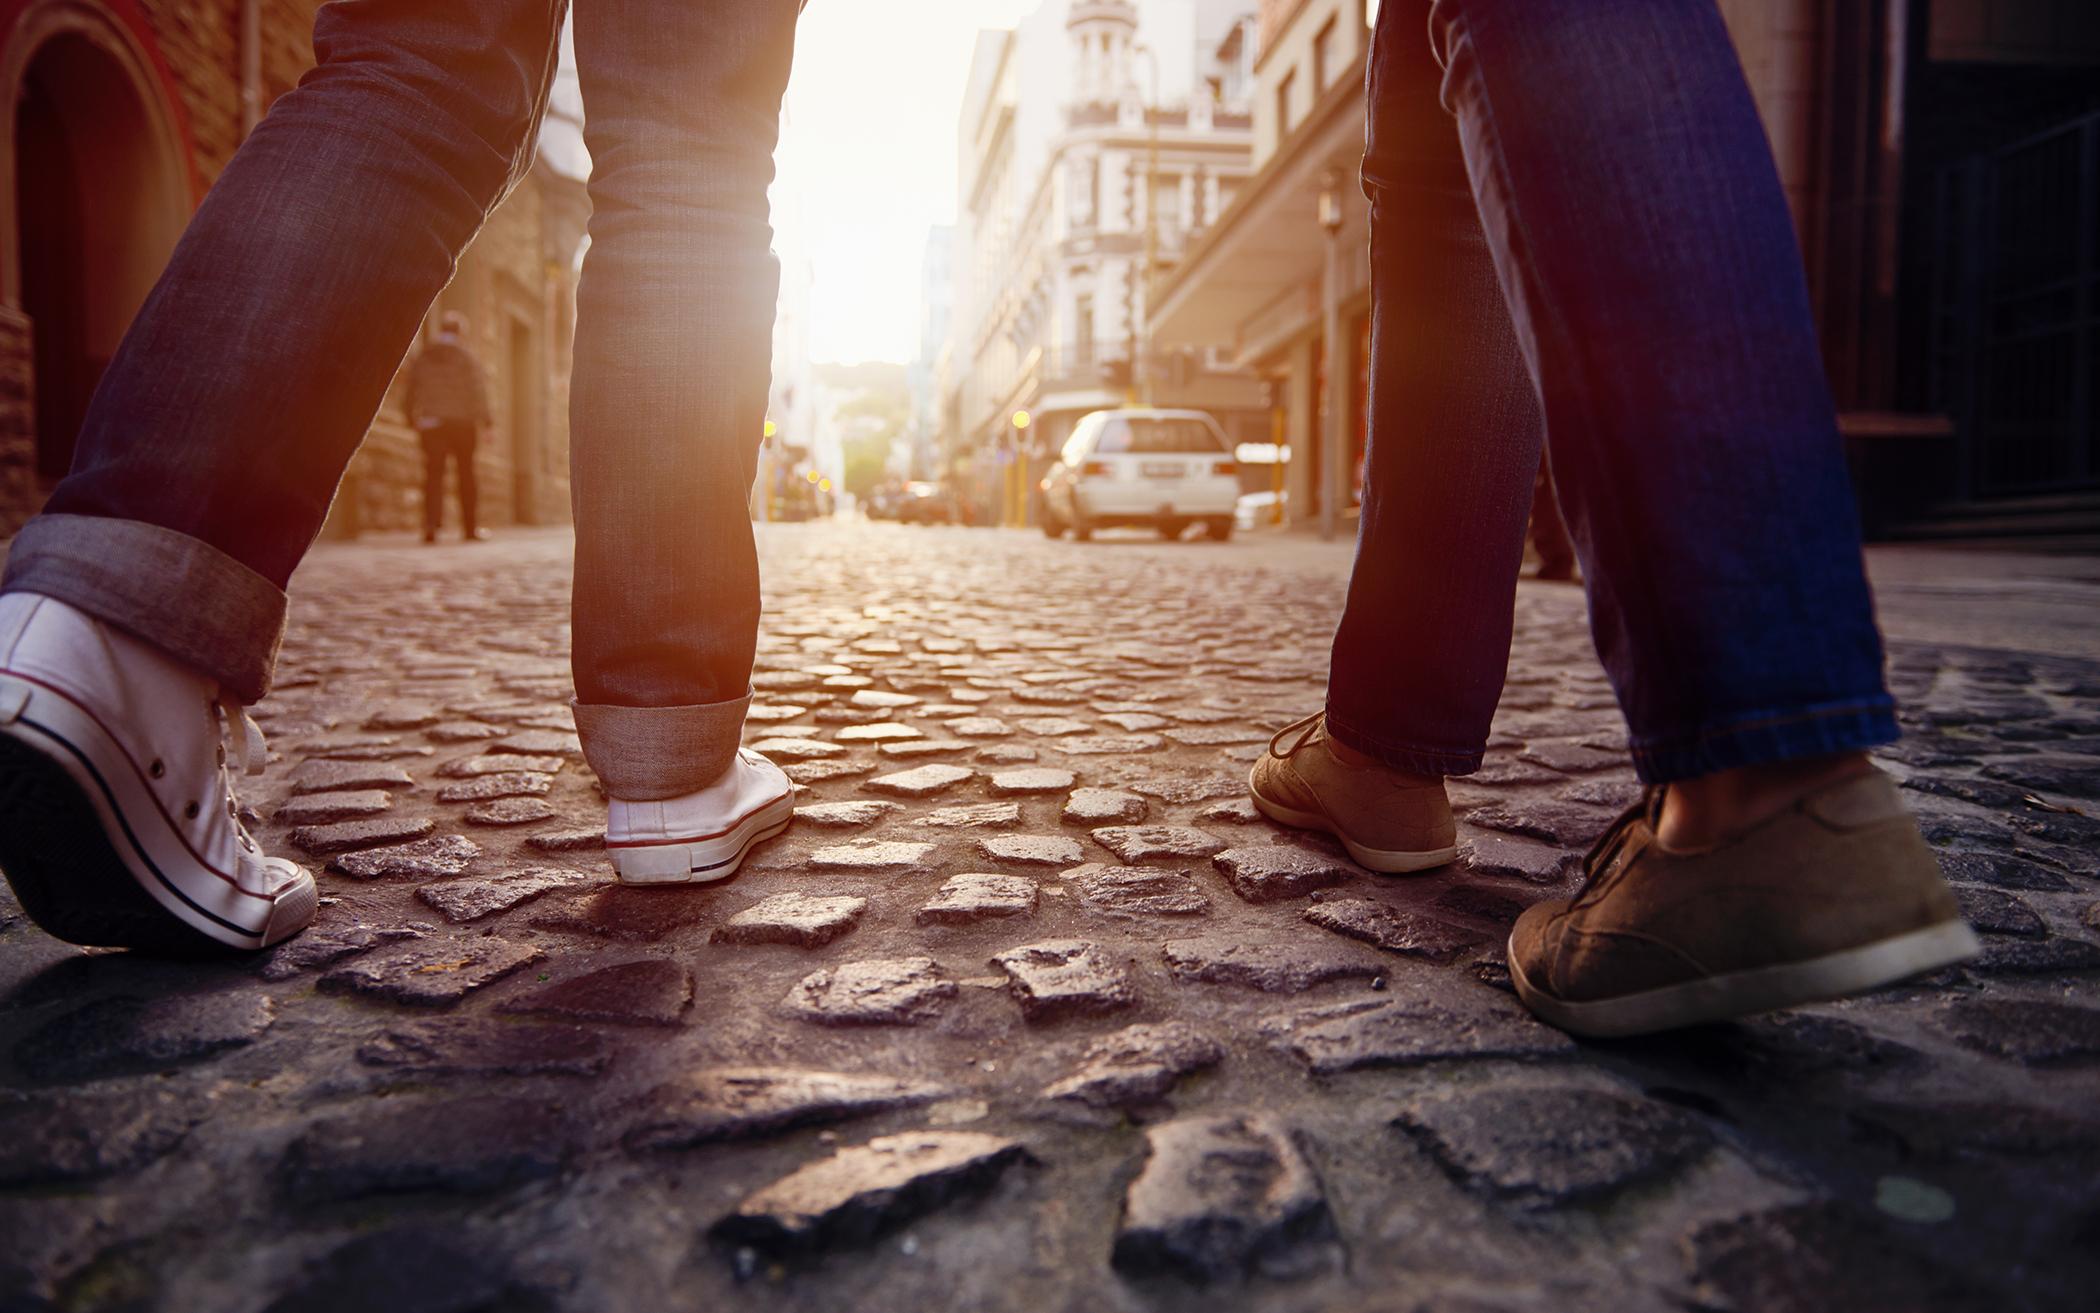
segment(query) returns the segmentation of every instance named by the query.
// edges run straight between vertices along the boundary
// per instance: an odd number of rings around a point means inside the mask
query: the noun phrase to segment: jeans
[[[1795,234],[1761,123],[1714,0],[1388,0],[1379,13],[1367,78],[1370,113],[1363,181],[1370,205],[1372,299],[1369,446],[1357,558],[1333,652],[1327,724],[1337,740],[1403,771],[1463,775],[1479,767],[1506,669],[1525,521],[1543,439],[1588,590],[1593,638],[1628,722],[1635,767],[1651,783],[1870,746],[1897,737],[1832,400],[1823,374]]]
[[[472,538],[478,526],[478,483],[475,460],[480,428],[474,422],[443,421],[419,432],[425,474],[424,487],[423,524],[425,537],[433,540],[442,527],[447,465],[451,465],[456,474],[464,537]]]
[[[315,19],[316,68],[275,104],[208,194],[114,358],[90,407],[72,471],[11,551],[3,587],[52,595],[154,643],[250,703],[265,694],[285,617],[285,583],[320,529],[339,480],[428,309],[487,216],[529,167],[567,0],[334,0]],[[748,699],[760,593],[747,507],[769,386],[770,331],[778,279],[766,195],[799,6],[795,0],[587,0],[577,7],[575,38],[592,158],[590,244],[579,287],[570,438],[577,547],[573,640],[577,722],[588,760],[612,796],[640,801],[698,790],[733,760]]]

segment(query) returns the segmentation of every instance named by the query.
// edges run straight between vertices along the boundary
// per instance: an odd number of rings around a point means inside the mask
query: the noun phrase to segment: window
[[[1083,366],[1092,362],[1094,351],[1093,323],[1094,319],[1094,297],[1090,294],[1082,294],[1075,299],[1074,313],[1073,364]]]
[[[1279,142],[1288,135],[1292,127],[1291,116],[1291,104],[1296,74],[1295,70],[1285,75],[1277,87],[1276,98],[1277,135]]]
[[[1127,419],[1109,416],[1100,427],[1100,437],[1092,452],[1097,455],[1218,453],[1227,450],[1225,442],[1210,425],[1197,418],[1159,418]]]
[[[1163,234],[1177,231],[1183,222],[1181,211],[1181,181],[1177,175],[1161,174],[1155,178],[1152,191],[1153,216],[1157,231]]]
[[[1329,18],[1314,37],[1312,45],[1312,76],[1313,92],[1316,99],[1328,87],[1333,70],[1332,58],[1337,16]]]

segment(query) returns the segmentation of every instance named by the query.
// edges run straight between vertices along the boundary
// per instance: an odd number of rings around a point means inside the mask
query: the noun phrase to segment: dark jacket
[[[406,406],[412,422],[424,427],[425,422],[485,424],[492,419],[484,371],[469,349],[456,341],[439,339],[426,346],[411,364]]]

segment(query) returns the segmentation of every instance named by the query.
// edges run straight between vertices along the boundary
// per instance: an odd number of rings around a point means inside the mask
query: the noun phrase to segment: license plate
[[[1141,466],[1141,472],[1145,477],[1157,479],[1182,478],[1185,473],[1185,466],[1179,462],[1144,462]]]

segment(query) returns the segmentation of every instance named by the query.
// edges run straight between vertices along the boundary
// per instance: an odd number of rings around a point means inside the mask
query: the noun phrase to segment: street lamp
[[[1344,368],[1341,314],[1341,231],[1343,224],[1342,174],[1332,168],[1323,174],[1318,201],[1318,220],[1325,234],[1325,266],[1323,284],[1323,327],[1325,358],[1324,420],[1321,433],[1320,530],[1322,540],[1331,540],[1337,535],[1342,491],[1343,427],[1348,391]]]

